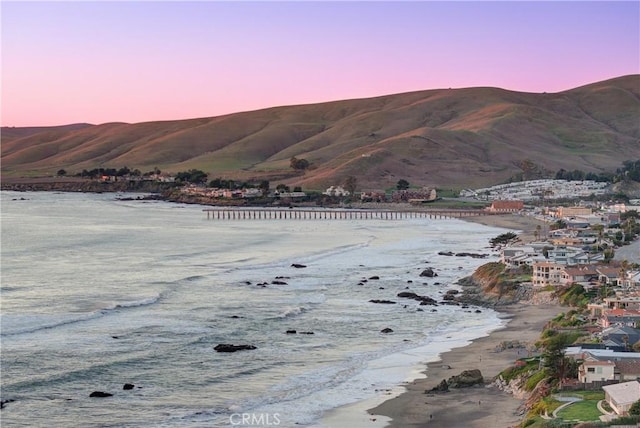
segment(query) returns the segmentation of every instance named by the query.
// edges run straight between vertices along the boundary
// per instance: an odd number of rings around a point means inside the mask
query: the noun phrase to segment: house
[[[380,203],[386,201],[386,193],[383,191],[365,191],[361,192],[360,197],[362,202],[376,202]]]
[[[627,349],[631,348],[635,344],[640,341],[640,330],[630,326],[613,326],[603,330],[601,333],[603,339],[609,344],[613,346],[619,346]]]
[[[598,274],[596,270],[592,267],[588,265],[579,265],[575,266],[567,266],[562,269],[560,273],[563,283],[569,285],[569,284],[578,283],[584,286],[588,286],[591,282],[597,280]]]
[[[604,386],[602,387],[605,392],[605,400],[614,411],[620,416],[627,415],[631,405],[640,399],[640,383],[636,380],[627,382]]]
[[[596,381],[607,381],[615,379],[615,369],[616,363],[610,360],[600,361],[591,357],[583,362],[578,369],[578,378],[581,383],[590,383]]]
[[[633,270],[635,271],[628,271],[627,270],[626,275],[621,281],[621,285],[626,288],[632,288],[637,287],[640,283],[640,271],[639,271]]]
[[[525,256],[531,257],[532,256],[537,256],[541,255],[532,247],[530,246],[511,246],[509,247],[504,247],[501,251],[501,262],[507,265],[511,264],[510,262],[514,257]]]
[[[601,325],[605,328],[613,326],[626,326],[635,327],[640,321],[640,311],[629,310],[623,309],[611,309],[613,310],[608,310],[603,313],[601,319]]]
[[[622,293],[617,293],[616,296],[608,297],[603,300],[607,308],[612,309],[619,309],[640,310],[640,296],[636,295],[626,295]]]
[[[612,286],[618,285],[620,273],[620,268],[604,266],[600,266],[596,268],[599,278],[600,282],[607,285],[614,285]]]
[[[490,207],[486,208],[487,211],[494,212],[500,212],[504,213],[521,211],[524,207],[523,201],[513,200],[493,200]]]
[[[560,285],[562,285],[562,278],[561,273],[565,266],[561,264],[546,261],[544,262],[535,262],[533,265],[532,282],[534,286]]]
[[[640,380],[640,360],[625,360],[616,362],[615,377],[621,382],[625,382],[633,380]]]
[[[592,209],[587,207],[559,207],[557,211],[558,217],[563,218],[561,219],[569,220],[578,216],[583,216],[592,214]]]
[[[424,187],[420,189],[397,190],[392,192],[391,196],[392,202],[415,202],[419,201],[424,202],[433,201],[437,199],[437,193],[435,188]]]

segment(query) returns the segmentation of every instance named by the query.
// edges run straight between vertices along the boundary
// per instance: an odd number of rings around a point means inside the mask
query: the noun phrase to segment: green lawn
[[[601,414],[597,407],[597,403],[604,398],[604,391],[580,391],[575,393],[563,394],[581,397],[585,400],[583,401],[577,402],[569,406],[558,412],[557,416],[563,420],[598,421]]]
[[[598,417],[602,415],[597,408],[597,400],[584,400],[586,401],[577,402],[569,406],[558,412],[558,418],[565,420],[596,421],[600,419]]]

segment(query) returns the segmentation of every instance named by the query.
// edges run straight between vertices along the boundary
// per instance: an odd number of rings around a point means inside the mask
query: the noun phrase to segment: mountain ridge
[[[548,171],[580,169],[589,172],[615,171],[626,159],[640,159],[640,75],[627,75],[555,93],[529,93],[489,87],[428,90],[314,104],[274,107],[213,117],[168,121],[133,123],[79,124],[36,129],[31,134],[23,128],[2,129],[2,175],[54,174],[60,168],[72,173],[99,167],[128,167],[147,171],[157,167],[169,173],[195,168],[207,172],[210,178],[222,177],[240,180],[270,180],[311,189],[321,189],[343,182],[349,175],[357,178],[359,188],[389,188],[402,178],[416,185],[456,188],[496,184],[523,172],[522,164],[533,164]],[[308,160],[311,166],[303,172],[290,168],[291,157]]]

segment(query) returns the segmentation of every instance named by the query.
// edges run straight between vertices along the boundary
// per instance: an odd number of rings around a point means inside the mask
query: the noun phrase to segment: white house
[[[636,380],[627,382],[604,386],[602,387],[605,392],[605,399],[611,408],[620,416],[628,414],[631,405],[640,399],[640,383]]]
[[[580,365],[578,369],[578,378],[581,383],[590,383],[596,381],[606,381],[615,379],[615,363],[609,360],[603,361],[596,360],[592,358],[589,358]]]

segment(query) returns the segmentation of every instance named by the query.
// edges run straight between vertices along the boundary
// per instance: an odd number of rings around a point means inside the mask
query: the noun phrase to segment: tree
[[[640,415],[640,400],[632,404],[630,408],[629,409],[629,415]]]
[[[558,380],[564,379],[573,369],[570,358],[566,357],[563,349],[574,342],[569,334],[565,333],[554,333],[546,340],[545,347],[543,354],[544,365],[551,377]]]
[[[304,170],[310,166],[309,162],[305,159],[299,159],[294,156],[290,160],[290,167],[296,170]]]
[[[57,175],[60,176],[65,176],[67,174],[66,170],[62,169],[61,169],[57,171]]]
[[[407,180],[403,179],[400,179],[397,183],[396,188],[399,190],[405,190],[409,188],[410,184]]]
[[[200,170],[194,169],[184,172],[178,172],[175,176],[176,180],[182,182],[186,182],[198,184],[206,182],[207,178],[207,174]]]
[[[262,180],[258,186],[258,187],[262,192],[263,195],[267,195],[269,192],[270,188],[270,184],[268,180]]]
[[[353,176],[348,176],[345,180],[344,184],[344,188],[348,191],[350,195],[354,195],[357,185],[357,179]]]

